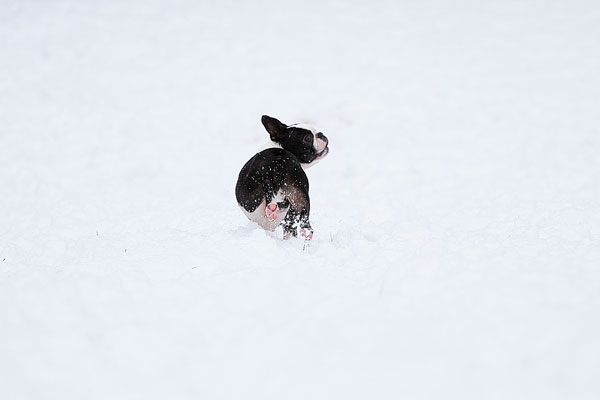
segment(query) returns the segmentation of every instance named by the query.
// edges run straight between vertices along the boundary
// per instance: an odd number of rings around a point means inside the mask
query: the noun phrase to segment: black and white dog
[[[284,240],[297,235],[299,226],[301,235],[307,240],[312,239],[313,231],[309,219],[310,212],[309,183],[304,170],[315,164],[329,153],[328,139],[321,133],[307,126],[297,124],[288,126],[269,116],[262,115],[262,123],[268,132],[273,143],[271,147],[259,152],[246,163],[240,172],[235,190],[237,201],[246,216],[266,230],[273,231],[279,226],[283,226]]]

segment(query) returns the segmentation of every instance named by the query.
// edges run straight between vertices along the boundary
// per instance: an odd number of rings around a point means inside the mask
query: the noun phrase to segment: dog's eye
[[[311,143],[312,141],[312,135],[310,134],[306,134],[305,136],[304,134],[303,141],[305,143]]]

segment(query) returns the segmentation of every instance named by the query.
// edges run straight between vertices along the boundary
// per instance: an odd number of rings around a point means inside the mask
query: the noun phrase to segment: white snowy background
[[[27,399],[600,399],[600,4],[596,1],[172,1],[1,1],[0,6],[0,399]],[[250,225],[235,203],[234,188],[239,170],[267,138],[259,119],[265,113],[287,122],[310,122],[330,138],[331,155],[309,171],[314,239],[304,251],[302,240],[281,241]]]

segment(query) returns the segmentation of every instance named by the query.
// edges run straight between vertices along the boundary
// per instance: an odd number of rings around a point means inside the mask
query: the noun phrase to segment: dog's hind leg
[[[300,234],[307,240],[312,239],[313,231],[309,221],[310,209],[310,202],[307,191],[305,191],[294,185],[287,185],[285,190],[286,198],[290,203],[290,208],[283,222],[284,235],[284,239],[288,239],[292,236],[296,237],[298,233],[298,226],[300,229]]]

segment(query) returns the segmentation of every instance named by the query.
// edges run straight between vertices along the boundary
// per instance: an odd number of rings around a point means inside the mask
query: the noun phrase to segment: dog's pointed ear
[[[270,135],[271,140],[275,142],[279,142],[283,133],[284,133],[287,128],[287,126],[276,119],[268,116],[264,114],[261,119],[262,123]]]

